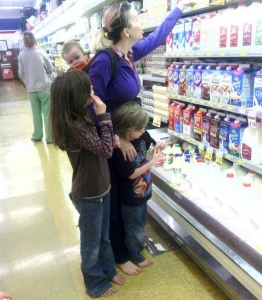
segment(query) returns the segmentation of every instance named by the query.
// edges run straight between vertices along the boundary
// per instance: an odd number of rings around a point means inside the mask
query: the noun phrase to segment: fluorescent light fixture
[[[0,10],[14,10],[23,9],[23,7],[21,6],[0,6]]]

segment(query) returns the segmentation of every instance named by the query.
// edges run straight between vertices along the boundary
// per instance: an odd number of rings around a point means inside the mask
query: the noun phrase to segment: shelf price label
[[[198,145],[199,152],[202,157],[206,156],[205,155],[205,147],[204,143],[200,142]]]
[[[219,54],[220,57],[224,57],[225,55],[225,51],[220,51]]]
[[[248,126],[252,128],[256,128],[257,127],[256,124],[256,111],[249,110],[248,113]]]
[[[210,162],[212,161],[213,153],[214,149],[212,147],[208,147],[205,155],[204,160]]]
[[[155,115],[154,114],[153,121],[153,125],[157,127],[160,127],[161,125],[161,116]]]
[[[199,103],[203,105],[205,105],[205,100],[200,100],[200,102]]]
[[[216,154],[216,162],[221,168],[223,164],[223,152],[221,151],[217,151]]]
[[[228,105],[227,108],[228,111],[233,111],[235,107],[232,105]]]
[[[191,101],[192,103],[196,103],[196,98],[192,98]]]

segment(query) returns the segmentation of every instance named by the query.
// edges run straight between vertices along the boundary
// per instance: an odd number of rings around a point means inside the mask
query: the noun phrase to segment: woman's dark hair
[[[86,108],[87,101],[91,94],[91,85],[88,76],[83,71],[75,70],[71,70],[56,77],[51,85],[50,96],[50,123],[53,141],[55,146],[62,150],[66,150],[67,146],[74,137],[76,128],[73,121],[77,121],[88,124],[93,124],[91,116],[87,113]]]
[[[98,30],[93,41],[93,51],[96,52],[99,50],[107,48],[118,42],[121,38],[121,33],[124,28],[130,29],[131,26],[130,21],[131,17],[130,15],[130,11],[132,7],[131,4],[126,1],[122,1],[124,2],[117,3],[112,6],[108,8],[105,14],[104,23],[105,24],[103,28]]]

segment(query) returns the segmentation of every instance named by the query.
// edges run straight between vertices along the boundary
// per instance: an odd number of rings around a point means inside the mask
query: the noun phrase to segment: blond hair
[[[131,101],[124,103],[121,107],[114,112],[112,121],[117,134],[120,138],[124,138],[124,140],[127,136],[128,132],[133,131],[137,131],[142,129],[145,128],[148,122],[149,118],[147,113],[144,108],[139,105],[138,103]]]
[[[104,21],[105,24],[103,28],[99,29],[96,33],[92,45],[92,52],[96,52],[103,49],[107,48],[117,43],[121,38],[121,34],[124,28],[130,29],[131,25],[130,21],[131,17],[130,15],[130,11],[132,7],[131,4],[126,1],[117,3],[112,6],[106,11]]]
[[[26,48],[30,48],[38,44],[37,43],[37,42],[35,38],[33,33],[29,31],[24,31],[23,35],[23,39],[24,45]]]
[[[61,54],[62,58],[64,54],[69,52],[74,48],[76,48],[80,50],[83,54],[85,54],[84,50],[80,44],[81,43],[79,43],[75,41],[72,40],[67,42],[63,45],[61,52]]]

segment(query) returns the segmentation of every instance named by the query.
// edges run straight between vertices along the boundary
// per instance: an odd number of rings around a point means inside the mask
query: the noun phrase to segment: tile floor
[[[44,142],[35,143],[31,142],[32,124],[30,105],[24,86],[17,80],[0,82],[0,233],[0,290],[8,292],[13,296],[12,300],[78,300],[91,299],[86,295],[79,266],[80,262],[79,251],[79,234],[77,226],[78,215],[68,199],[71,177],[71,167],[65,154]],[[140,300],[172,300],[209,300],[213,299],[224,300],[228,299],[225,295],[199,267],[191,258],[180,249],[153,257],[145,250],[145,256],[154,260],[154,265],[144,269],[142,274],[133,277],[125,275],[126,283],[123,287],[116,286],[118,292],[109,299],[129,300],[133,299]]]

